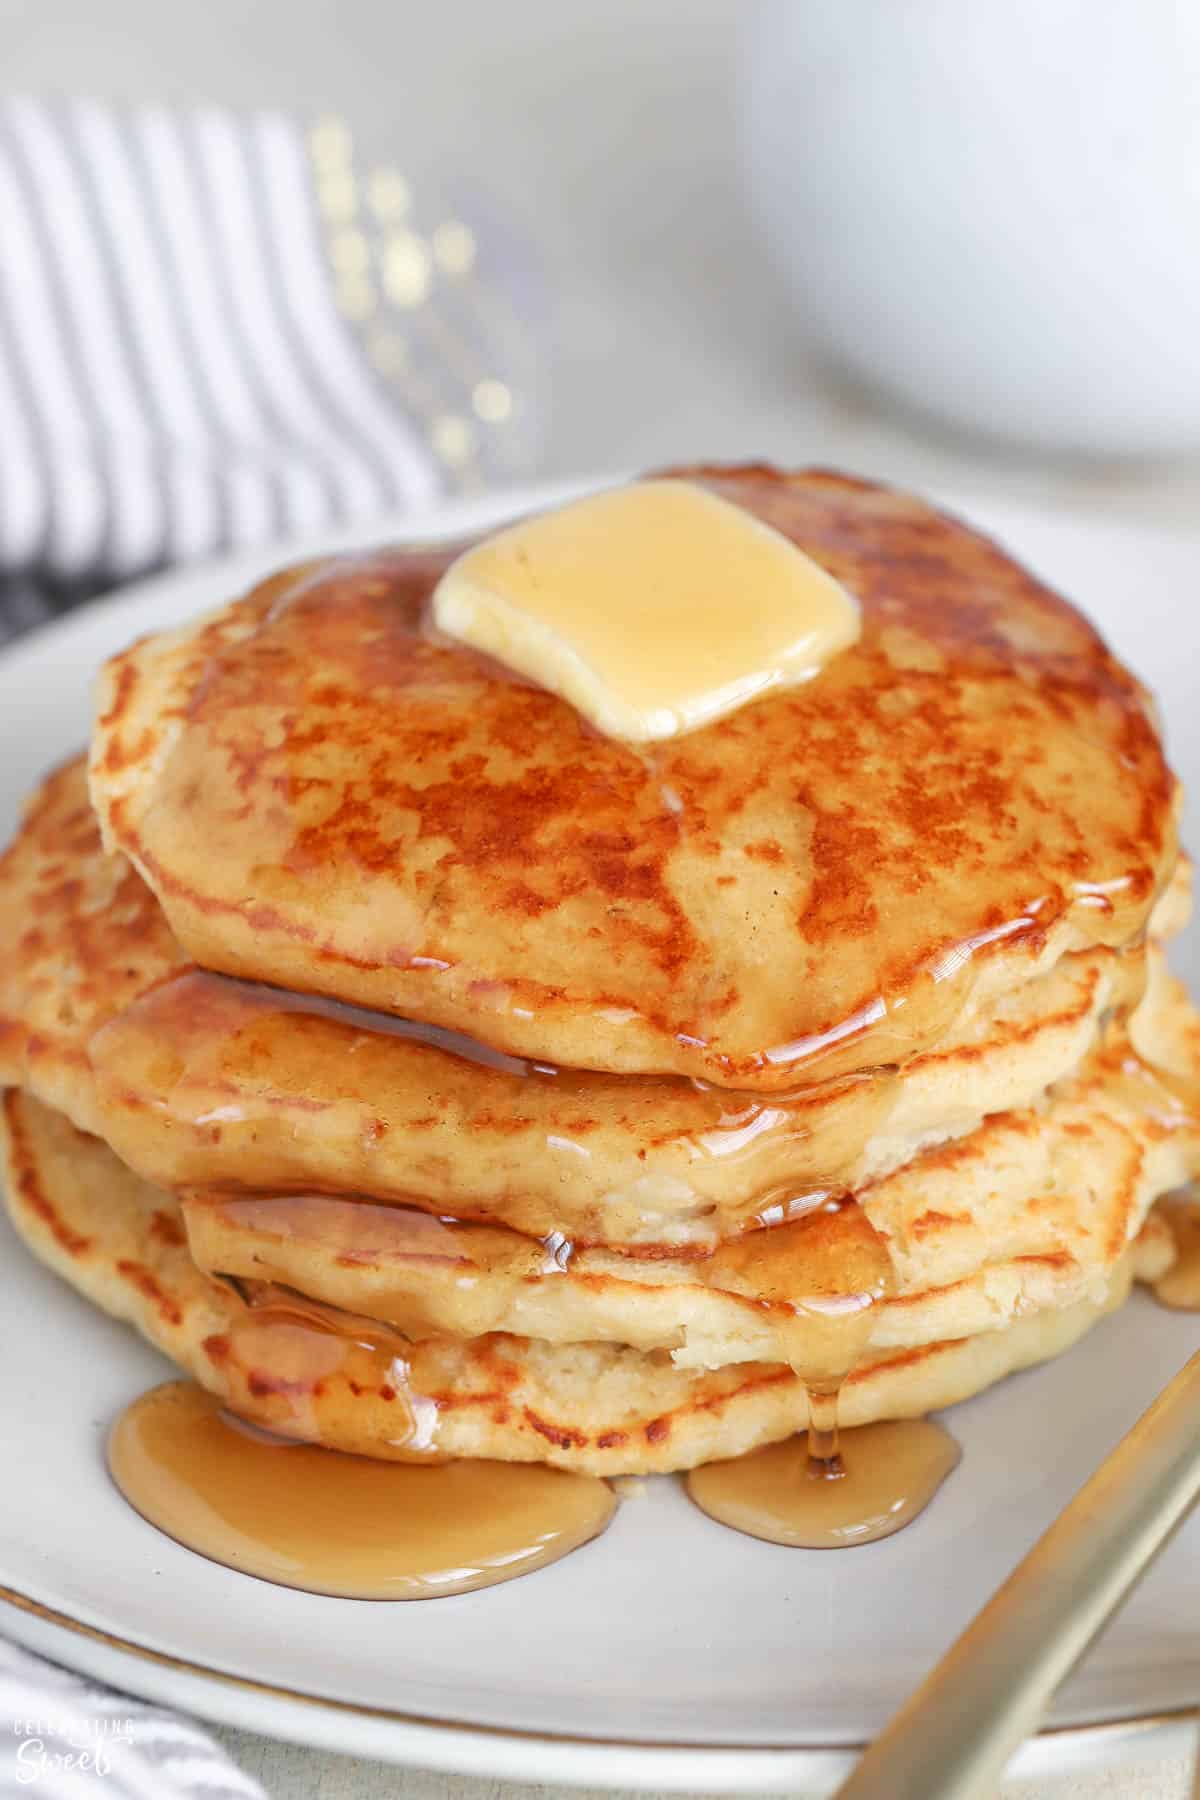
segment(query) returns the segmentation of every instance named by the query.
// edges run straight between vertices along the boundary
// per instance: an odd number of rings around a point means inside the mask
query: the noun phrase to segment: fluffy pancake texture
[[[821,1294],[831,1267],[852,1292],[864,1234],[885,1245],[894,1288],[871,1309],[870,1352],[905,1349],[1007,1327],[1034,1312],[1102,1298],[1157,1196],[1188,1181],[1200,1158],[1200,1025],[1181,987],[1155,957],[1150,988],[1129,1025],[1033,1107],[994,1115],[962,1139],[929,1149],[843,1203],[733,1240],[709,1256],[647,1259],[587,1248],[351,1198],[184,1193],[183,1210],[194,1260],[210,1271],[285,1284],[346,1310],[390,1321],[412,1336],[504,1330],[557,1343],[607,1340],[670,1353],[678,1368],[718,1368],[737,1361],[792,1360],[793,1302]]]
[[[860,1224],[883,1239],[895,1290],[873,1308],[872,1352],[907,1350],[1009,1326],[1032,1312],[1100,1301],[1156,1195],[1185,1181],[1196,1165],[1200,1132],[1184,1091],[1200,1077],[1200,1026],[1158,951],[1075,953],[1039,984],[1067,1006],[1040,1021],[1017,1010],[1018,1069],[1034,1043],[1021,1105],[995,1074],[1014,1053],[1005,1030],[930,1052],[869,1102],[859,1081],[834,1099],[808,1094],[808,1112],[858,1105],[875,1124],[909,1116],[925,1068],[953,1073],[952,1094],[984,1073],[969,1131],[895,1149],[863,1145],[858,1167],[883,1166],[845,1207],[756,1230],[715,1251],[712,1244],[590,1246],[563,1235],[578,1219],[547,1179],[541,1235],[490,1221],[478,1182],[492,1136],[504,1150],[517,1138],[509,1179],[541,1173],[529,1146],[529,1078],[434,1046],[299,1009],[271,990],[243,1017],[241,984],[184,966],[155,900],[127,864],[100,851],[77,762],[49,778],[0,874],[0,1080],[21,1081],[115,1144],[128,1163],[183,1193],[182,1213],[196,1265],[213,1273],[280,1283],[345,1310],[388,1322],[414,1338],[505,1332],[560,1345],[605,1341],[668,1354],[680,1369],[788,1359],[794,1296],[813,1296],[813,1230],[849,1281]],[[403,1130],[403,1113],[448,1105],[414,1069],[447,1068],[473,1103],[440,1138],[451,1167],[424,1200],[460,1210],[449,1220],[410,1205],[420,1162]],[[396,1192],[374,1167],[359,1190],[348,1181],[355,1143],[384,1144],[395,1138]],[[1100,1044],[1099,1013],[1145,975],[1151,978],[1129,1029]],[[324,1156],[317,1121],[357,1094],[349,1135]],[[689,1084],[653,1081],[659,1109],[708,1103]],[[620,1106],[630,1080],[583,1076]],[[361,1129],[363,1100],[392,1121],[387,1133]],[[1186,897],[1171,888],[1160,916],[1176,924]],[[626,1156],[636,1156],[637,1127],[621,1112],[612,1119],[631,1134]],[[1045,1066],[1046,1040],[1062,1045],[1058,1059]],[[259,1007],[280,1031],[264,1040]],[[562,1121],[551,1112],[539,1121],[543,1133]],[[536,1090],[556,1101],[557,1079]],[[331,1097],[328,1080],[351,1084]]]
[[[701,1253],[760,1216],[775,1217],[813,1192],[856,1190],[907,1162],[920,1148],[970,1132],[989,1114],[1030,1107],[1090,1053],[1103,1014],[1135,998],[1146,955],[1105,947],[1067,954],[1012,993],[967,1007],[941,1041],[896,1071],[849,1077],[771,1097],[736,1095],[670,1077],[621,1077],[520,1062],[440,1032],[424,1042],[389,1018],[211,974],[188,964],[153,895],[124,858],[102,852],[79,761],[54,773],[31,802],[23,828],[0,864],[0,1081],[25,1084],[85,1129],[102,1135],[134,1169],[159,1185],[362,1194],[574,1241],[646,1254]],[[1184,869],[1152,915],[1156,934],[1177,930],[1188,910]]]
[[[898,1074],[802,1092],[787,1107],[750,1100],[719,1125],[734,1096],[666,1078],[526,1074],[311,1007],[314,1002],[186,966],[152,894],[124,859],[102,852],[78,761],[48,778],[0,870],[0,1081],[20,1082],[107,1142],[147,1180],[185,1193],[184,1214],[196,1262],[212,1272],[281,1282],[336,1306],[392,1322],[413,1336],[507,1332],[558,1343],[604,1340],[668,1352],[681,1368],[788,1358],[789,1309],[763,1297],[810,1294],[823,1280],[809,1252],[818,1223],[850,1278],[859,1216],[885,1241],[896,1293],[875,1307],[872,1345],[897,1350],[1004,1326],[1026,1312],[1100,1294],[1157,1194],[1187,1179],[1197,1156],[1197,1127],[1148,1071],[1156,1064],[1200,1074],[1194,1017],[1156,950],[1076,952]],[[765,1190],[795,1195],[841,1168],[859,1202],[827,1218],[777,1222],[722,1251],[717,1247]],[[1146,1062],[1138,1086],[1125,1068],[1129,1046],[1098,1052],[1100,1015],[1144,979],[1147,957],[1152,980],[1133,1025]],[[676,1232],[675,1243],[591,1240],[588,1232],[626,1216],[634,1228]],[[1177,924],[1185,896],[1173,887],[1159,909],[1163,923]],[[734,1146],[727,1160],[694,1147],[725,1132]],[[674,1213],[653,1204],[655,1191],[685,1196]]]
[[[806,687],[772,696],[648,754],[594,734],[565,703],[423,627],[427,599],[457,547],[401,550],[323,563],[273,581],[189,629],[150,637],[108,665],[101,684],[91,767],[92,792],[109,846],[127,854],[158,895],[175,935],[199,964],[238,976],[316,992],[468,1033],[516,1055],[617,1072],[675,1072],[762,1091],[904,1059],[941,1037],[973,988],[1007,992],[1069,951],[1129,940],[1143,925],[1175,861],[1175,790],[1142,691],[1078,614],[984,538],[911,498],[830,474],[749,467],[688,474],[790,537],[858,599],[864,635]]]
[[[1200,1126],[1141,1068],[1135,1078],[1116,1057],[1103,1060],[1042,1109],[999,1116],[959,1143],[924,1153],[844,1206],[754,1233],[707,1257],[676,1261],[585,1250],[352,1198],[184,1194],[183,1211],[193,1257],[209,1271],[281,1283],[352,1312],[386,1320],[415,1336],[510,1331],[556,1343],[606,1340],[669,1353],[679,1368],[714,1368],[738,1361],[789,1360],[792,1306],[780,1296],[814,1297],[831,1253],[851,1292],[861,1221],[883,1238],[896,1273],[896,1292],[873,1306],[870,1351],[907,1349],[1005,1327],[1032,1312],[1102,1298],[1157,1195],[1188,1180],[1200,1148]],[[1168,1015],[1154,1020],[1160,1037],[1181,1021]]]
[[[91,752],[46,779],[0,865],[0,1079],[10,1212],[30,1248],[98,1304],[128,1320],[240,1413],[285,1433],[376,1456],[491,1455],[614,1474],[685,1468],[784,1436],[807,1422],[805,1385],[841,1376],[844,1424],[922,1413],[1060,1350],[1176,1253],[1154,1203],[1200,1165],[1200,1022],[1165,966],[1164,943],[1187,919],[1190,881],[1174,837],[1178,799],[1143,692],[1079,616],[985,539],[906,496],[816,471],[787,476],[756,467],[689,475],[783,532],[848,588],[863,608],[864,635],[806,686],[774,694],[685,737],[640,750],[601,737],[553,696],[428,629],[427,601],[457,545],[327,560],[284,573],[185,630],[146,638],[105,670]]]
[[[174,1200],[130,1173],[110,1151],[29,1096],[8,1090],[0,1115],[7,1207],[30,1249],[95,1304],[136,1326],[150,1341],[244,1416],[273,1430],[388,1460],[427,1452],[535,1461],[607,1475],[680,1470],[784,1437],[807,1423],[804,1386],[787,1368],[759,1362],[703,1373],[676,1369],[667,1358],[604,1342],[563,1346],[502,1334],[401,1345],[357,1322],[349,1333],[306,1329],[303,1306],[255,1312],[227,1287],[198,1270],[186,1250]],[[1134,1273],[1154,1279],[1171,1263],[1170,1241],[1153,1223],[1119,1263],[1101,1297],[1031,1314],[1008,1329],[877,1358],[854,1372],[842,1392],[843,1423],[919,1415],[964,1398],[1006,1374],[1063,1351],[1124,1297]]]

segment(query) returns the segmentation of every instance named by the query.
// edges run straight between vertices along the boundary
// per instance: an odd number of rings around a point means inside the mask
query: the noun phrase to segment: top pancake
[[[782,531],[852,591],[863,606],[863,639],[805,687],[765,698],[714,725],[646,752],[600,737],[565,703],[424,628],[426,601],[458,546],[332,560],[274,580],[191,628],[146,639],[109,665],[102,682],[90,775],[107,842],[127,854],[158,895],[175,935],[201,965],[455,1028],[518,1055],[616,1072],[675,1072],[764,1091],[905,1058],[943,1033],[974,983],[998,993],[1063,951],[1136,936],[1175,860],[1174,789],[1141,689],[1076,612],[983,538],[911,498],[828,474],[747,468],[690,475]]]

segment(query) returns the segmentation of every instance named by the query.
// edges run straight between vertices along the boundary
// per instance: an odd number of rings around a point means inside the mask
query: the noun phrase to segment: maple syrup
[[[838,1413],[842,1383],[870,1345],[874,1305],[894,1291],[894,1275],[886,1244],[856,1201],[831,1202],[796,1220],[730,1241],[710,1259],[712,1284],[746,1283],[762,1307],[789,1315],[783,1338],[792,1366],[805,1385],[809,1414],[807,1432],[736,1458],[702,1466],[690,1473],[685,1484],[690,1498],[716,1522],[772,1542],[810,1548],[839,1548],[874,1541],[902,1528],[922,1511],[960,1459],[960,1449],[941,1425],[929,1420],[894,1421],[840,1431]]]
[[[424,1467],[344,1454],[248,1428],[224,1410],[216,1398],[191,1382],[176,1380],[140,1396],[118,1418],[109,1437],[108,1464],[116,1485],[133,1508],[166,1535],[221,1564],[282,1585],[346,1598],[410,1600],[457,1594],[517,1578],[560,1559],[603,1532],[617,1505],[609,1485],[597,1478],[534,1465],[480,1461],[448,1461]]]
[[[686,1477],[686,1490],[694,1503],[718,1523],[776,1544],[817,1549],[843,1548],[872,1542],[901,1530],[925,1508],[960,1460],[960,1448],[940,1423],[924,1419],[889,1421],[850,1429],[841,1435],[841,1451],[821,1461],[812,1451],[830,1448],[829,1419],[810,1428],[809,1441],[798,1435],[733,1459],[700,1466]]]
[[[873,1332],[875,1304],[893,1292],[894,1276],[886,1244],[856,1200],[844,1198],[824,1201],[798,1217],[728,1240],[698,1267],[706,1284],[741,1298],[772,1316],[785,1358],[812,1393],[832,1393],[865,1352]]]
[[[894,1276],[885,1242],[856,1202],[844,1200],[819,1205],[800,1218],[732,1240],[696,1268],[706,1283],[772,1316],[784,1354],[805,1385],[809,1408],[807,1436],[795,1452],[814,1474],[842,1485],[848,1478],[838,1428],[838,1395],[841,1384],[869,1346],[876,1304],[893,1290]],[[407,1383],[406,1339],[397,1325],[421,1329],[419,1296],[391,1294],[380,1306],[400,1316],[390,1323],[347,1313],[270,1281],[238,1280],[235,1284],[248,1306],[235,1331],[238,1361],[271,1372],[278,1429],[315,1440],[320,1431],[310,1412],[313,1385],[344,1366],[353,1349],[387,1363],[387,1380],[408,1418],[405,1455],[436,1455],[436,1416]],[[384,1229],[428,1260],[445,1262],[468,1287],[477,1270],[470,1252],[471,1227],[407,1210],[299,1196],[273,1199],[232,1197],[189,1206],[189,1230],[199,1230],[205,1212],[215,1204],[237,1212],[266,1213],[285,1231],[310,1209],[359,1213],[372,1234]],[[864,1474],[855,1466],[841,1494],[856,1506]],[[859,1433],[852,1433],[855,1458],[869,1452]],[[528,1279],[533,1270],[522,1260],[510,1279]],[[525,1244],[525,1253],[535,1249],[546,1267],[547,1246]],[[900,1524],[921,1507],[901,1508]]]
[[[607,1076],[510,1055],[462,1033],[311,994],[297,993],[189,967],[161,979],[91,1034],[87,1053],[107,1136],[149,1178],[171,1187],[232,1186],[260,1192],[331,1187],[463,1217],[500,1218],[540,1238],[581,1217],[583,1243],[621,1241],[634,1210],[642,1221],[634,1253],[657,1221],[664,1249],[701,1255],[721,1232],[774,1224],[846,1189],[845,1172],[883,1126],[900,1093],[899,1074],[889,1067],[841,1079],[825,1087],[767,1096],[739,1093],[698,1080],[682,1090],[673,1077]],[[617,1086],[636,1130],[657,1121],[683,1179],[660,1180],[656,1215],[603,1128],[599,1147],[612,1187],[592,1170],[592,1131],[614,1115]],[[459,1148],[475,1117],[512,1119],[520,1128],[518,1148],[529,1145],[538,1177],[515,1197],[505,1170],[517,1161],[515,1148],[476,1189],[465,1180],[470,1168]],[[386,1135],[411,1133],[413,1112],[419,1114],[420,1156],[396,1157]],[[709,1194],[733,1192],[743,1171],[745,1199],[721,1221]],[[764,1163],[773,1172],[798,1145],[800,1165],[787,1181],[763,1180]],[[420,1113],[430,1092],[439,1096],[444,1124]],[[309,1123],[319,1113],[332,1120],[328,1138]]]
[[[773,1314],[787,1360],[805,1385],[809,1416],[806,1438],[794,1454],[803,1458],[813,1480],[841,1481],[845,1476],[838,1420],[839,1393],[843,1382],[868,1347],[874,1327],[874,1305],[894,1291],[894,1273],[885,1242],[856,1200],[845,1199],[820,1205],[799,1218],[728,1242],[709,1259],[709,1285],[744,1284],[755,1305]]]
[[[921,1511],[958,1459],[958,1449],[941,1427],[922,1421],[867,1427],[841,1436],[838,1414],[840,1386],[870,1345],[876,1304],[894,1291],[894,1272],[885,1242],[855,1200],[830,1201],[799,1218],[725,1243],[709,1260],[711,1285],[745,1285],[757,1305],[775,1314],[786,1356],[805,1386],[809,1415],[806,1433],[730,1461],[710,1464],[693,1471],[687,1480],[688,1495],[716,1521],[774,1542],[818,1548],[839,1547],[891,1534]]]

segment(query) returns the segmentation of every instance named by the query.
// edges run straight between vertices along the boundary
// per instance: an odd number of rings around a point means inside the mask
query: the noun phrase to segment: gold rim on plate
[[[843,1743],[805,1742],[757,1744],[604,1737],[487,1725],[413,1713],[315,1694],[223,1670],[141,1644],[76,1618],[6,1585],[0,1583],[0,1602],[47,1624],[85,1638],[117,1652],[189,1676],[289,1702],[429,1730],[555,1746],[574,1746],[600,1751],[604,1749],[693,1753],[734,1751],[744,1755],[769,1754],[853,1755],[865,1749],[863,1742]],[[1044,1727],[1033,1741],[1063,1742],[1074,1740],[1093,1745],[1180,1725],[1198,1717],[1195,1707],[1183,1706],[1154,1713],[1136,1714],[1090,1724]]]

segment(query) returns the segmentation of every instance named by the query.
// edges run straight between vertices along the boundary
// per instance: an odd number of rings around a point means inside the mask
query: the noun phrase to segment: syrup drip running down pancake
[[[408,1025],[185,969],[151,894],[123,862],[100,854],[77,764],[50,779],[0,869],[0,1079],[26,1082],[162,1185],[193,1189],[185,1207],[193,1253],[206,1270],[280,1282],[418,1335],[503,1330],[555,1342],[612,1341],[668,1352],[680,1368],[807,1358],[793,1340],[817,1303],[857,1302],[877,1284],[852,1277],[859,1250],[885,1241],[894,1298],[877,1301],[860,1319],[881,1351],[995,1328],[1028,1308],[1097,1294],[1156,1192],[1190,1174],[1194,1134],[1173,1101],[1141,1088],[1122,1101],[1120,1068],[1099,1058],[1076,1093],[1051,1102],[1044,1083],[1075,1074],[1094,1050],[1102,1014],[1137,1001],[1147,967],[1145,951],[1078,953],[1030,984],[1020,1006],[1003,1008],[899,1075],[854,1080],[768,1104],[665,1079],[515,1072],[484,1047],[415,1040]],[[605,1218],[632,1216],[662,1172],[690,1167],[692,1213],[718,1191],[732,1210],[693,1217],[674,1245],[588,1244],[599,1183],[632,1181],[625,1193],[601,1190]],[[1148,1060],[1200,1067],[1186,1003],[1153,956],[1154,988],[1137,1016]],[[760,1181],[766,1168],[782,1200],[768,1226],[717,1250],[712,1234],[748,1222],[737,1182]],[[829,1199],[880,1166],[856,1207]],[[1155,917],[1177,924],[1181,911],[1173,890]],[[712,1103],[735,1109],[727,1124],[713,1125]],[[716,1165],[727,1186],[701,1185]],[[724,1134],[732,1154],[707,1148]],[[504,1229],[506,1216],[535,1231]]]
[[[602,1476],[680,1470],[741,1454],[806,1428],[804,1383],[780,1364],[751,1363],[714,1371],[679,1371],[668,1359],[607,1342],[562,1346],[507,1334],[403,1341],[385,1327],[268,1289],[256,1306],[194,1266],[171,1197],[134,1177],[107,1148],[32,1099],[10,1089],[0,1113],[6,1201],[16,1228],[38,1256],[96,1304],[127,1320],[238,1415],[272,1431],[349,1452],[402,1461],[446,1455],[540,1462]],[[1153,1217],[1092,1298],[1030,1311],[1010,1326],[891,1355],[873,1355],[844,1383],[840,1403],[842,1424],[850,1429],[879,1419],[917,1417],[965,1398],[1006,1374],[1062,1352],[1126,1297],[1131,1276],[1157,1280],[1173,1257],[1169,1236]]]
[[[669,1077],[615,1077],[522,1062],[472,1040],[325,1000],[213,975],[188,966],[152,895],[123,858],[103,855],[78,762],[54,774],[32,800],[22,831],[0,862],[0,1081],[27,1084],[160,1185],[360,1194],[510,1226],[535,1238],[567,1236],[578,1249],[611,1246],[645,1257],[702,1254],[744,1228],[779,1222],[833,1195],[877,1182],[925,1147],[972,1132],[987,1115],[1030,1107],[1092,1051],[1102,1018],[1136,1004],[1149,965],[1142,946],[1065,954],[1015,991],[969,1010],[937,1046],[903,1066],[771,1096],[736,1094]],[[1179,929],[1188,908],[1184,865],[1152,915],[1156,937]]]
[[[692,1493],[716,1517],[785,1542],[866,1541],[912,1516],[955,1460],[941,1429],[909,1422],[1070,1344],[1142,1278],[1167,1279],[1175,1240],[1151,1206],[1200,1163],[1200,1025],[1162,956],[1188,905],[1175,836],[1178,799],[1143,692],[1078,615],[983,539],[912,500],[838,477],[752,469],[695,472],[689,496],[773,529],[850,595],[863,627],[810,680],[647,749],[607,738],[548,690],[431,629],[430,597],[461,545],[331,560],[283,575],[189,629],[146,639],[108,667],[89,768],[102,848],[77,764],[49,778],[0,868],[0,1062],[12,1216],[31,1247],[92,1299],[134,1322],[224,1406],[283,1438],[385,1460],[432,1493],[447,1457],[492,1457],[597,1475],[708,1468]],[[154,1396],[125,1421],[128,1491],[170,1530],[156,1483],[173,1469],[193,1497],[203,1486],[191,1432],[224,1464],[237,1447],[209,1403],[185,1390],[183,1440],[158,1437]],[[563,1543],[601,1528],[609,1502],[593,1491]]]
[[[844,1435],[837,1473],[813,1465],[805,1440],[797,1436],[732,1460],[710,1463],[691,1472],[686,1483],[689,1497],[717,1522],[768,1541],[806,1548],[842,1548],[874,1542],[903,1528],[924,1509],[961,1458],[957,1444],[942,1426],[930,1420],[904,1420],[866,1426]]]
[[[92,792],[109,845],[126,852],[155,890],[182,945],[202,965],[458,1029],[515,1055],[624,1073],[671,1071],[762,1091],[908,1058],[945,1031],[975,987],[1011,989],[1046,955],[1135,937],[1175,864],[1175,792],[1142,691],[1077,613],[979,535],[905,496],[820,472],[786,476],[754,467],[689,475],[797,543],[861,604],[863,635],[807,686],[773,695],[647,754],[596,734],[562,701],[424,628],[429,596],[459,546],[329,561],[274,580],[196,626],[146,639],[107,667],[93,747]]]

